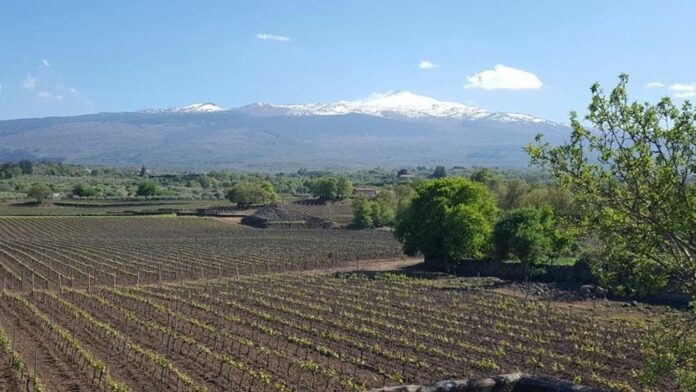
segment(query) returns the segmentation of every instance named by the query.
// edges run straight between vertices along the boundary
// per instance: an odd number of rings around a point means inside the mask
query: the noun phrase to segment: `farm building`
[[[376,188],[361,188],[357,187],[359,188],[354,188],[354,189],[353,193],[356,195],[360,195],[364,196],[368,198],[372,198],[376,197],[379,192]]]

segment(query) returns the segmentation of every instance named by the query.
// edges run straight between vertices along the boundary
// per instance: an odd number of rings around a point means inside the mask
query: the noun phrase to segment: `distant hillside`
[[[511,167],[527,165],[528,159],[522,148],[539,132],[544,133],[551,142],[559,142],[570,132],[566,126],[519,113],[497,113],[456,103],[440,101],[406,92],[395,92],[359,101],[341,101],[323,104],[291,105],[254,104],[235,109],[224,109],[209,103],[169,109],[150,109],[137,112],[95,114],[78,116],[25,119],[0,121],[0,160],[33,159],[49,159],[82,164],[127,165],[199,169],[204,168],[224,168],[291,170],[302,168],[387,167],[442,164]]]

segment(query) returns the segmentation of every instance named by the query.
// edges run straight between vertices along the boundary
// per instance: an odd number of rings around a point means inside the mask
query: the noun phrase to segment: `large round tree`
[[[465,258],[480,256],[489,239],[497,213],[496,203],[491,193],[484,185],[461,178],[443,178],[423,182],[416,189],[416,194],[409,207],[399,214],[395,228],[397,237],[403,244],[405,253],[411,255],[419,253],[425,257],[426,265],[436,269],[449,269],[454,263]]]

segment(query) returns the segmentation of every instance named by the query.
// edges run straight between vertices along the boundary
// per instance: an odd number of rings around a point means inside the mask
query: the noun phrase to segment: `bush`
[[[241,182],[233,184],[226,192],[226,198],[230,201],[240,206],[248,206],[262,204],[267,204],[273,202],[278,198],[272,184],[264,181],[265,182]]]
[[[495,225],[493,232],[493,243],[495,256],[500,259],[511,258],[517,258],[527,265],[535,265],[546,264],[551,258],[567,248],[570,243],[569,235],[564,235],[556,230],[556,223],[552,209],[547,206],[540,209],[530,207],[511,210],[504,214]]]

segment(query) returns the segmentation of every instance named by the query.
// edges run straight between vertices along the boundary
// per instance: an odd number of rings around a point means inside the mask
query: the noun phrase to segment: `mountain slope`
[[[513,113],[496,113],[454,102],[444,102],[402,91],[373,96],[365,100],[299,105],[254,104],[235,109],[225,109],[213,104],[198,104],[185,107],[122,113],[106,113],[78,116],[0,121],[0,160],[25,158],[61,160],[74,163],[116,165],[140,165],[187,168],[232,168],[286,170],[305,168],[367,167],[382,166],[390,167],[439,164],[452,165],[527,166],[528,160],[521,146],[531,141],[536,133],[542,132],[553,142],[558,142],[569,132],[567,127],[531,116]]]

